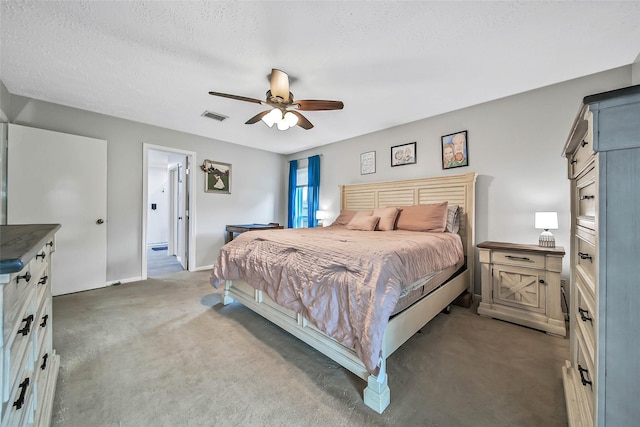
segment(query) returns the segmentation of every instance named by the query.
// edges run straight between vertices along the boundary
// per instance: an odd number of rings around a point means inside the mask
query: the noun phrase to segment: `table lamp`
[[[318,226],[324,226],[323,221],[326,217],[326,212],[321,210],[319,210],[317,211],[315,216],[318,221]]]
[[[539,237],[539,246],[546,247],[555,248],[555,240],[553,234],[548,230],[553,229],[558,229],[558,221],[557,212],[535,212],[535,228],[544,230]]]

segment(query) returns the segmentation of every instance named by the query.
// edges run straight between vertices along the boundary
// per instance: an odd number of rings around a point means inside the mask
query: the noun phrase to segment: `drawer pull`
[[[34,319],[34,317],[32,314],[23,319],[23,322],[25,322],[25,324],[24,328],[17,331],[17,334],[21,334],[24,336],[28,335],[31,329],[31,325]]]
[[[31,277],[31,274],[28,270],[24,275],[20,276],[17,276],[17,282],[18,284],[20,280],[23,279],[28,283],[30,281]]]
[[[576,164],[578,161],[577,159],[573,159],[569,162],[572,164]]]
[[[41,258],[44,260],[45,256],[46,258],[46,253],[44,251],[41,253],[36,255],[35,257],[36,259]]]
[[[584,147],[589,144],[588,143],[586,140],[585,140],[583,140],[580,145],[582,146],[580,147]]]
[[[53,241],[51,241],[45,244],[47,245],[44,246],[51,246],[52,248],[53,244]]]
[[[547,284],[546,283],[544,279],[540,279],[539,282],[541,285]]]
[[[507,255],[506,258],[513,260],[515,260],[531,262],[531,259],[527,257],[522,257]]]
[[[50,316],[47,314],[42,317],[42,322],[40,324],[41,327],[46,327],[48,318]]]
[[[591,256],[587,253],[578,252],[578,255],[581,259],[585,260],[589,259],[588,260],[592,261],[592,256]]]
[[[45,276],[42,277],[38,283],[38,284],[42,285],[46,284],[48,278],[49,277],[45,275]]]
[[[581,381],[583,386],[590,385],[592,388],[592,381],[590,381],[586,379],[584,374],[586,373],[588,376],[588,370],[584,368],[580,365],[578,363],[578,369],[580,373]]]
[[[48,357],[48,353],[47,352],[44,356],[43,354],[43,362],[40,367],[41,370],[45,370],[46,369]]]
[[[585,195],[580,197],[580,200],[588,200],[593,199],[596,197],[593,195]]]
[[[17,410],[21,409],[24,404],[27,387],[29,386],[30,380],[28,377],[18,386],[21,390],[19,398],[13,403],[13,405]]]
[[[580,307],[578,309],[581,318],[584,322],[588,321],[592,323],[593,323],[592,318],[587,315],[589,314],[588,310],[585,310]]]

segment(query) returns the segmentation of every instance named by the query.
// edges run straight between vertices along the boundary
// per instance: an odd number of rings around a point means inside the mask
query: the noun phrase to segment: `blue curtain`
[[[289,172],[289,178],[288,201],[288,222],[287,224],[288,228],[294,228],[294,224],[296,208],[296,198],[297,178],[298,160],[293,160],[288,164],[290,165]]]
[[[320,155],[316,155],[308,158],[308,221],[309,227],[316,227],[318,222],[316,218],[316,213],[319,209],[320,174]]]

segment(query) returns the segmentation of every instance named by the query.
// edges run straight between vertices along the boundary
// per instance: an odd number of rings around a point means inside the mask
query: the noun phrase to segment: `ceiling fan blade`
[[[243,101],[260,104],[264,104],[262,103],[264,102],[257,99],[240,96],[222,93],[210,91],[209,94],[215,96],[223,97],[231,99]]]
[[[289,87],[289,79],[288,75],[284,72],[280,70],[276,69],[272,69],[271,77],[270,82],[270,89],[273,96],[282,98],[285,103],[289,101],[289,94],[290,96]]]
[[[298,120],[297,125],[301,127],[306,130],[308,130],[314,127],[314,125],[300,113],[296,111],[292,110],[288,110],[288,112],[290,112],[298,117]]]
[[[272,111],[273,110],[266,110],[254,116],[244,123],[247,124],[252,124],[256,123],[262,119],[265,115]]]
[[[298,110],[309,111],[332,110],[338,110],[343,109],[344,105],[342,101],[320,100],[298,100],[293,103],[293,105],[298,105]]]

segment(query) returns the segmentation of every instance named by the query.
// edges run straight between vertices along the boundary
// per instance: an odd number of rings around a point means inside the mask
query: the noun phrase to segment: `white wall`
[[[328,211],[328,223],[340,213],[339,185],[366,182],[387,181],[464,173],[474,171],[479,174],[476,190],[476,243],[487,240],[536,244],[541,231],[534,228],[534,211],[539,210],[558,211],[560,228],[554,232],[557,244],[569,251],[570,212],[569,191],[566,169],[566,160],[561,157],[561,152],[583,96],[631,85],[631,65],[621,68],[535,90],[325,146],[290,155],[288,159],[304,158],[314,154],[321,154],[321,209]],[[463,130],[468,130],[469,167],[442,170],[440,136]],[[417,164],[390,167],[390,146],[417,141]],[[376,150],[376,174],[360,175],[359,170],[360,153]],[[569,276],[568,255],[564,260],[564,278]],[[476,271],[476,293],[480,292],[479,271]]]
[[[192,170],[196,180],[195,211],[196,245],[195,266],[202,268],[213,264],[220,248],[224,243],[224,228],[226,224],[275,221],[283,223],[286,217],[285,204],[286,163],[284,156],[213,139],[193,135],[23,97],[11,95],[9,121],[16,124],[108,140],[108,195],[107,278],[109,282],[141,277],[142,239],[142,183],[143,143],[169,147],[196,152],[196,158]],[[204,174],[198,169],[204,158],[232,164],[232,195],[204,193]],[[215,126],[224,126],[224,123],[212,123],[212,136],[215,132]]]

